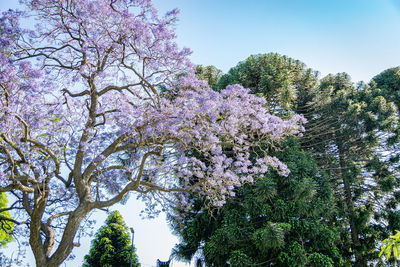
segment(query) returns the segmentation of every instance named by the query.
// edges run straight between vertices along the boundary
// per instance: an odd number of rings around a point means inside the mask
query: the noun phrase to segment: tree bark
[[[359,237],[359,232],[357,228],[356,221],[356,216],[354,208],[354,204],[352,196],[351,184],[349,175],[345,172],[346,168],[346,163],[345,163],[343,150],[340,144],[338,146],[339,153],[339,157],[340,173],[343,180],[344,190],[345,206],[350,226],[352,243],[352,247],[355,255],[356,260],[355,265],[357,267],[368,267],[367,261],[361,251],[361,243]]]

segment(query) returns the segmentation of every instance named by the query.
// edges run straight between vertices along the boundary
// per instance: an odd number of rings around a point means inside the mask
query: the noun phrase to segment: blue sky
[[[155,5],[165,10],[175,6],[181,10],[180,21],[177,27],[179,44],[189,47],[194,51],[192,58],[195,63],[209,65],[214,65],[226,72],[232,67],[252,54],[274,52],[287,55],[300,60],[325,75],[329,73],[348,72],[355,81],[363,80],[367,81],[375,75],[387,68],[400,65],[400,0],[346,0],[324,1],[310,0],[306,1],[296,0],[252,0],[248,1],[238,0],[203,0],[199,1],[191,0],[156,0]]]
[[[197,64],[213,65],[226,72],[232,67],[252,54],[276,52],[301,60],[310,67],[321,72],[321,76],[331,73],[346,72],[350,74],[354,81],[368,81],[375,75],[388,68],[400,65],[400,0],[230,0],[154,0],[154,4],[162,13],[176,7],[181,10],[180,20],[177,25],[178,43],[193,50],[192,61]],[[135,228],[135,242],[142,267],[155,265],[156,259],[167,259],[177,238],[172,236],[163,216],[153,220],[141,220],[138,215],[143,207],[133,196],[126,206],[116,206],[123,215],[128,225]],[[66,266],[80,265],[90,246],[90,239],[81,240],[82,246],[76,250],[76,260],[66,262]],[[0,11],[16,6],[17,0],[0,0]],[[98,221],[97,227],[101,226],[105,218],[104,212],[93,215]],[[175,262],[174,267],[183,266]]]

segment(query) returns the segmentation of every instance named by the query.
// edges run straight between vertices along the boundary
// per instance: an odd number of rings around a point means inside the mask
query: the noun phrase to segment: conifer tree
[[[311,154],[302,152],[298,140],[290,139],[277,150],[271,147],[272,153],[289,167],[291,174],[286,178],[281,177],[275,173],[259,178],[255,185],[250,185],[236,191],[236,196],[231,198],[227,204],[210,217],[202,199],[197,199],[194,209],[185,214],[183,222],[171,216],[172,225],[183,240],[176,248],[176,256],[188,260],[194,257],[200,251],[207,266],[239,266],[272,264],[276,266],[342,266],[344,262],[337,247],[339,236],[337,227],[329,223],[329,219],[335,216],[336,209],[329,179],[318,167]],[[317,84],[317,73],[308,68],[301,62],[275,53],[252,56],[240,63],[220,79],[217,85],[221,88],[232,83],[238,83],[250,88],[251,92],[267,99],[270,111],[283,117],[289,117],[299,109],[306,110],[307,100]],[[252,161],[257,162],[257,151],[253,150]],[[260,142],[260,147],[266,145]],[[224,153],[230,153],[225,148]]]
[[[185,216],[183,225],[178,221],[173,222],[174,228],[180,236],[182,241],[176,248],[176,254],[180,259],[188,260],[196,256],[199,248],[206,266],[232,266],[250,266],[255,265],[266,266],[270,264],[274,266],[343,266],[344,262],[337,246],[339,242],[339,228],[329,223],[329,219],[335,216],[336,209],[334,203],[333,192],[329,184],[328,177],[321,172],[309,153],[301,152],[298,140],[290,139],[274,154],[283,161],[291,170],[291,174],[285,179],[275,173],[262,177],[253,185],[248,185],[238,190],[236,196],[230,199],[227,204],[210,216],[206,208],[202,207],[202,202],[198,200],[192,211]]]
[[[94,240],[92,242],[92,246],[88,255],[85,256],[85,260],[84,267],[96,267],[100,266],[105,267],[130,267],[131,251],[131,247],[130,234],[121,214],[117,211],[113,211],[108,217],[104,226],[99,229]],[[135,248],[133,248],[132,259],[132,266],[136,267],[140,266],[137,256],[135,252]]]
[[[339,213],[333,221],[336,225],[341,224],[341,251],[348,263],[357,266],[367,266],[368,262],[377,258],[376,247],[379,240],[388,235],[387,231],[396,229],[399,216],[396,210],[397,197],[396,188],[399,184],[397,171],[399,130],[398,125],[398,114],[399,106],[397,97],[400,77],[398,68],[389,69],[376,76],[370,84],[353,84],[349,75],[345,73],[330,75],[318,81],[315,72],[305,68],[304,63],[272,53],[264,55],[252,56],[229,71],[228,75],[223,76],[219,83],[224,85],[237,82],[251,89],[253,93],[260,94],[267,98],[273,112],[284,115],[291,112],[302,114],[307,120],[305,135],[301,140],[303,150],[311,152],[318,161],[320,168],[326,171],[336,192],[336,203]]]
[[[347,73],[331,75],[319,80],[317,72],[307,68],[302,62],[274,53],[251,56],[223,75],[217,84],[222,88],[227,85],[237,83],[249,88],[253,93],[266,98],[270,111],[282,117],[289,117],[295,113],[303,115],[308,121],[298,152],[310,152],[308,161],[316,160],[319,178],[303,177],[293,184],[278,176],[273,184],[269,183],[271,176],[262,177],[255,185],[244,188],[210,219],[206,215],[206,211],[199,208],[174,227],[183,240],[177,247],[177,255],[189,259],[201,251],[206,264],[221,266],[225,264],[241,266],[266,262],[279,266],[367,266],[378,259],[378,243],[398,229],[400,215],[396,208],[400,197],[398,164],[399,156],[398,97],[400,73],[398,68],[389,69],[376,76],[370,84],[359,83],[355,85]],[[298,213],[312,208],[316,195],[309,195],[301,208],[295,200],[298,193],[321,189],[311,182],[325,182],[324,187],[334,192],[331,210],[319,216],[315,208],[308,217]],[[307,230],[314,234],[323,233],[316,228],[309,227],[317,220],[322,228],[329,225],[333,233],[319,236],[307,237]],[[288,163],[286,156],[281,158],[289,167],[293,175],[306,161]],[[251,220],[253,212],[265,223],[258,224]],[[320,251],[325,244],[331,244],[332,251]],[[316,247],[306,247],[309,240],[316,244],[321,244]],[[256,199],[251,206],[247,204],[250,198]],[[304,229],[291,223],[303,224],[305,218]],[[255,190],[264,183],[264,191]],[[269,147],[278,154],[276,147]],[[284,220],[293,216],[294,221]],[[264,256],[256,258],[252,253]],[[267,203],[260,201],[265,196]],[[259,204],[264,208],[254,209]],[[179,224],[187,226],[179,229]],[[199,200],[198,205],[205,205]]]
[[[207,66],[197,65],[196,68],[196,75],[198,76],[200,80],[204,80],[205,81],[214,89],[216,88],[218,82],[222,75],[222,71],[218,69],[214,66]]]

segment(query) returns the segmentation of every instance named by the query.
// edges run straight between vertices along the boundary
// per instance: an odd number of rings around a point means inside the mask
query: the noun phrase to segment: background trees
[[[202,249],[203,259],[208,266],[225,266],[228,262],[234,266],[245,266],[253,264],[272,264],[276,266],[343,266],[344,262],[337,246],[339,242],[339,228],[328,221],[334,217],[336,212],[332,190],[327,176],[319,170],[318,166],[309,153],[301,152],[299,142],[293,138],[285,142],[274,154],[290,168],[291,173],[284,179],[275,172],[259,178],[254,185],[247,185],[236,192],[236,196],[232,198],[219,210],[210,215],[202,205],[201,201],[186,215],[184,223],[174,222],[174,227],[182,238],[182,242],[176,248],[177,254],[184,259],[189,259],[195,256],[198,249]]]
[[[199,248],[207,265],[215,264],[220,265],[241,261],[249,263],[273,262],[277,264],[303,266],[327,266],[347,264],[358,266],[365,266],[378,258],[378,246],[380,241],[394,231],[398,223],[398,213],[397,209],[399,180],[397,147],[398,141],[398,106],[393,97],[397,93],[398,69],[391,69],[375,77],[371,83],[354,85],[348,74],[342,73],[318,79],[318,74],[300,62],[287,57],[272,53],[263,55],[252,56],[240,63],[220,79],[217,85],[224,86],[230,83],[239,83],[250,88],[252,93],[265,97],[271,111],[280,116],[287,117],[294,113],[302,114],[308,121],[305,134],[299,140],[299,152],[309,152],[306,157],[309,162],[315,162],[318,175],[306,177],[324,184],[327,192],[333,192],[329,210],[326,206],[327,213],[315,216],[295,213],[296,222],[309,221],[308,228],[315,219],[322,228],[326,227],[333,232],[323,237],[309,237],[305,231],[299,228],[293,234],[302,240],[311,240],[317,244],[319,239],[331,240],[331,252],[314,250],[298,240],[291,238],[291,230],[296,228],[292,225],[287,228],[279,228],[279,223],[291,223],[275,219],[281,215],[281,210],[270,208],[275,206],[290,207],[298,205],[283,196],[296,196],[295,184],[284,183],[285,179],[269,184],[269,188],[280,185],[273,198],[270,191],[257,193],[258,183],[249,191],[241,190],[228,202],[228,206],[213,214],[209,221],[205,216],[205,211],[201,209],[202,200],[198,200],[198,212],[188,213],[183,224],[173,224],[182,239],[182,243],[177,246],[177,254],[184,258],[193,257]],[[260,195],[269,196],[269,209],[255,209],[259,217],[263,217],[270,224],[259,224],[260,229],[255,228],[234,232],[241,227],[235,224],[237,218],[244,218],[239,225],[249,225],[253,207],[233,203],[246,203],[256,194],[257,205],[264,205],[265,201],[258,199]],[[278,240],[276,243],[280,250],[276,250],[270,241],[263,254],[269,256],[261,259],[253,256],[252,251],[238,245],[236,243],[255,242],[254,238],[259,237],[262,241],[262,233],[270,235],[268,240]],[[318,202],[313,194],[306,194],[307,207],[311,209],[313,202]],[[304,187],[311,191],[318,188],[309,180],[304,180]],[[229,217],[229,211],[235,212],[240,206],[243,210],[243,217],[238,214]],[[301,164],[299,162],[293,165],[289,164],[295,173]],[[318,253],[315,258],[307,259],[307,254]],[[305,211],[305,207],[296,206],[296,212]],[[292,257],[297,258],[299,262],[288,264]],[[191,226],[187,230],[178,226],[187,224]],[[293,212],[285,210],[282,214],[290,216]],[[244,238],[238,233],[249,233]],[[269,181],[267,176],[259,181]],[[218,263],[212,261],[213,258],[220,259]],[[318,233],[318,229],[313,229],[312,233]],[[287,254],[277,255],[277,251]],[[258,247],[253,244],[246,247]],[[285,247],[291,247],[290,253]],[[218,239],[226,242],[217,243]],[[276,147],[270,149],[276,151]]]
[[[222,75],[222,71],[213,66],[207,66],[197,65],[196,68],[196,74],[199,78],[200,79],[205,81],[212,87],[210,88],[216,89],[216,85]]]
[[[310,99],[309,98],[317,82],[317,77],[318,73],[307,67],[304,63],[286,56],[282,56],[276,53],[270,53],[266,54],[252,55],[244,61],[240,62],[234,67],[230,69],[228,73],[222,76],[217,83],[217,88],[221,89],[230,84],[238,83],[251,90],[252,93],[261,96],[267,100],[267,104],[273,113],[283,115],[287,113],[299,112]],[[306,113],[303,109],[301,113]]]
[[[129,230],[125,223],[121,214],[117,211],[113,211],[107,218],[104,226],[97,231],[95,238],[92,242],[92,245],[88,255],[85,256],[85,261],[83,266],[90,267],[98,266],[117,267],[117,266],[124,267],[130,266],[131,252],[131,239]],[[135,248],[133,248],[132,266],[136,267],[140,266],[137,256],[135,252]]]

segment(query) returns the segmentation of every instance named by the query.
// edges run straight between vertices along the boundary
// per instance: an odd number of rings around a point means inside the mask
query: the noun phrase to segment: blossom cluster
[[[304,117],[296,115],[286,121],[269,113],[264,99],[254,95],[240,85],[232,85],[219,92],[213,91],[205,82],[198,79],[188,58],[191,50],[178,48],[173,26],[176,21],[177,9],[160,18],[149,0],[81,0],[69,1],[47,0],[24,0],[32,14],[39,22],[36,31],[20,31],[8,12],[0,18],[0,51],[6,51],[0,55],[0,128],[0,167],[1,181],[7,175],[10,183],[20,182],[18,176],[31,177],[31,181],[50,181],[54,176],[68,186],[67,177],[82,178],[92,186],[92,198],[97,199],[119,194],[126,185],[134,183],[137,192],[160,191],[191,191],[208,196],[217,205],[222,205],[226,197],[234,194],[234,188],[253,181],[256,177],[273,169],[286,176],[289,171],[286,166],[267,152],[260,144],[273,144],[286,136],[300,134],[303,130]],[[48,183],[55,187],[52,192],[59,193],[63,184],[59,182]],[[255,152],[259,155],[257,161],[250,158]]]

